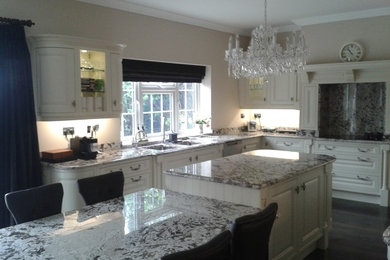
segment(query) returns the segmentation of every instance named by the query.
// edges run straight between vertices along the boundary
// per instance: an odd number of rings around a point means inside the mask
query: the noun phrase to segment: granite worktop
[[[229,156],[191,165],[176,168],[165,171],[164,174],[172,175],[189,178],[195,178],[207,181],[258,189],[264,188],[283,181],[313,169],[335,161],[334,157],[324,155],[310,154],[286,151],[274,150],[256,150],[250,152]]]
[[[317,141],[348,142],[356,143],[379,144],[390,144],[389,140],[382,141],[360,140],[349,140],[337,139],[321,138],[309,136],[302,136],[294,134],[272,133],[256,131],[258,132],[233,132],[229,134],[208,134],[186,137],[182,139],[191,143],[191,145],[184,145],[169,143],[163,143],[171,148],[164,150],[159,150],[147,149],[146,146],[139,146],[136,148],[130,146],[118,147],[106,149],[97,155],[97,158],[92,160],[83,160],[79,159],[60,163],[52,163],[42,162],[43,165],[55,168],[68,169],[92,166],[106,164],[111,162],[142,158],[148,156],[153,156],[170,153],[177,152],[219,144],[223,144],[230,141],[242,140],[264,136],[265,137],[272,137],[305,139],[309,139]],[[154,143],[150,143],[151,146]]]
[[[221,232],[230,228],[235,218],[257,212],[256,208],[201,197],[157,189],[150,189],[145,191],[129,194],[124,197],[84,207],[80,210],[57,215],[42,219],[21,224],[11,227],[0,229],[0,259],[158,259],[167,254],[199,246]]]

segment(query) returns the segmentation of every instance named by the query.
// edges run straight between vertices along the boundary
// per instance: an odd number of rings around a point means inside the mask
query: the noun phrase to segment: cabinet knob
[[[305,191],[306,190],[306,186],[304,182],[301,186],[302,190]]]
[[[294,101],[294,99],[295,98],[291,97],[291,101]]]
[[[76,107],[76,101],[74,99],[72,102],[72,106],[75,107]]]
[[[299,186],[296,186],[295,190],[297,194],[299,194],[299,190],[300,190]]]
[[[192,157],[189,157],[189,161],[192,162]]]
[[[196,161],[198,161],[198,155],[196,155],[195,158]]]
[[[114,106],[118,105],[117,104],[116,98],[113,102]]]
[[[264,101],[266,101],[266,98],[264,96]]]

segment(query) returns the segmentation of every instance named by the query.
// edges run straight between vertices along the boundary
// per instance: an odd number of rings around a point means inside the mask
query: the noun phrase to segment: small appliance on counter
[[[257,122],[254,120],[250,120],[248,123],[248,132],[252,132],[257,131]]]
[[[169,142],[176,143],[177,143],[177,133],[171,133],[167,136],[169,136]]]
[[[97,155],[97,138],[89,138],[85,137],[81,138],[77,137],[70,139],[71,148],[76,156],[77,156],[77,158],[86,160],[95,159]]]

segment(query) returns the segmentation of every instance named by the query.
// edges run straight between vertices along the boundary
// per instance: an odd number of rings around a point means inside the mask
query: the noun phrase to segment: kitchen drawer
[[[124,186],[123,195],[146,189],[152,187],[152,174],[150,171],[149,173],[135,174],[124,174],[124,178],[125,178],[124,182]]]
[[[347,144],[345,143],[341,144],[340,142],[326,142],[316,141],[314,144],[314,149],[315,153],[320,154],[327,154],[331,153],[336,154],[349,154],[351,153],[356,154],[360,154],[361,156],[374,155],[379,155],[380,153],[380,149],[379,145],[366,144],[354,143]]]
[[[333,172],[332,189],[337,190],[343,191],[347,191],[367,194],[376,195],[380,194],[380,178],[376,176],[369,175],[357,173],[347,173],[337,172],[334,168]]]
[[[300,152],[304,152],[304,141],[301,139],[287,138],[283,138],[279,137],[275,138],[265,137],[264,139],[264,143],[263,147],[266,149],[273,149],[284,150]]]
[[[250,139],[246,139],[242,140],[242,152],[245,152],[260,149],[260,138],[248,138]]]
[[[151,158],[146,158],[148,159],[134,160],[130,160],[122,162],[112,163],[109,164],[104,167],[102,167],[101,172],[103,174],[116,171],[121,171],[125,174],[134,174],[146,172],[152,172],[152,162]]]

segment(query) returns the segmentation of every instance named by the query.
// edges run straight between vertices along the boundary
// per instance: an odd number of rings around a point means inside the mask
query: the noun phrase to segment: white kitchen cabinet
[[[301,91],[302,95],[300,101],[300,129],[309,130],[318,130],[318,85],[303,85]]]
[[[57,35],[38,35],[29,38],[32,63],[34,85],[38,118],[42,120],[55,120],[92,118],[118,116],[121,110],[121,80],[122,74],[121,63],[121,51],[126,46],[119,44],[113,44],[100,41],[81,38]]]
[[[324,224],[331,220],[326,218],[326,211],[331,211],[327,207],[326,200],[324,176],[326,176],[323,169],[315,169],[309,174],[305,174],[295,179],[279,185],[275,185],[270,191],[267,201],[268,204],[274,202],[278,203],[278,211],[277,215],[270,239],[270,253],[271,259],[302,259],[316,244],[319,238],[324,235]]]
[[[123,195],[146,189],[152,187],[153,167],[152,157],[146,157],[148,158],[127,160],[122,162],[114,162],[106,165],[100,169],[100,173],[104,174],[117,171],[122,171],[124,175],[124,182]]]
[[[192,164],[222,157],[223,145],[221,144],[217,144],[201,148],[184,150],[185,151],[176,152],[167,154],[157,155],[156,160],[156,166],[154,180],[154,187],[159,188],[165,188],[165,185],[162,174],[162,171],[178,167]]]
[[[281,137],[263,136],[261,148],[266,149],[283,150],[299,152],[306,153],[310,153],[311,146],[312,142],[312,138],[307,138]]]
[[[384,181],[388,180],[387,175],[387,165],[383,162],[389,149],[389,145],[385,144],[378,144],[359,142],[336,141],[314,140],[313,153],[318,154],[324,154],[334,156],[336,160],[333,167],[333,181],[332,185],[334,197],[380,204],[384,206],[388,205],[388,186]]]
[[[268,82],[265,82],[262,78],[258,79],[239,79],[240,108],[249,109],[253,109],[272,108],[276,109],[280,108],[291,109],[298,109],[298,90],[297,77],[296,73],[289,73],[269,77]]]
[[[260,149],[261,144],[260,139],[261,141],[260,137],[256,137],[254,138],[250,138],[242,140],[242,152],[246,152],[254,150]]]
[[[43,168],[43,180],[44,184],[56,183],[59,182],[63,184],[64,193],[62,207],[62,212],[81,208],[86,205],[82,196],[79,192],[77,180],[80,179],[101,175],[120,170],[124,173],[124,188],[123,195],[152,187],[153,165],[153,159],[151,156],[145,158],[124,160],[119,162],[112,162],[107,164],[84,167],[62,168],[57,168],[45,165]]]

